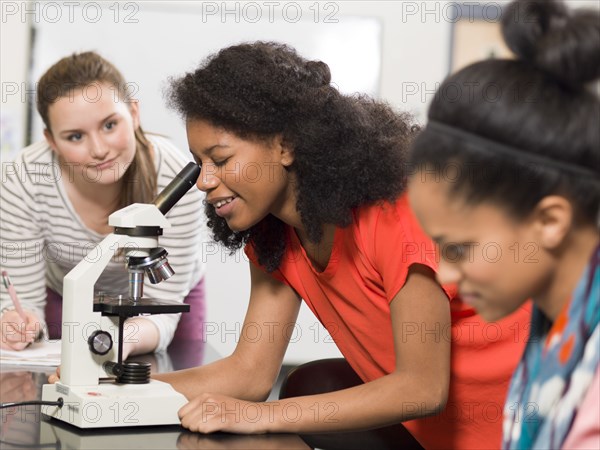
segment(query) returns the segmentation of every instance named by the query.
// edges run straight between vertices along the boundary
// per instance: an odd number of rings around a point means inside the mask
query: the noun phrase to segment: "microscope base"
[[[62,408],[55,406],[42,406],[42,414],[60,420],[81,428],[102,428],[165,425],[179,425],[178,410],[187,403],[186,398],[172,388],[169,384],[152,379],[148,384],[117,384],[113,382],[102,383],[91,386],[69,386],[59,383],[43,385],[42,400],[47,401],[57,401],[60,397],[65,401]]]

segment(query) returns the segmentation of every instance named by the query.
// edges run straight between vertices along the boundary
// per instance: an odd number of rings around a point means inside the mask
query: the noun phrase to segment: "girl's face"
[[[269,214],[281,217],[293,197],[286,168],[292,163],[291,153],[282,147],[280,140],[276,138],[270,144],[260,141],[241,139],[234,134],[213,126],[204,120],[188,120],[187,125],[187,136],[191,151],[197,163],[201,164],[201,172],[196,186],[207,194],[206,200],[216,210],[216,214],[224,218],[232,231],[247,230]]]
[[[124,103],[120,98],[115,88],[108,84],[94,83],[84,88],[74,90],[67,96],[61,97],[49,107],[48,115],[50,130],[45,130],[45,136],[50,146],[57,154],[64,170],[68,170],[69,181],[73,179],[78,182],[109,184],[119,181],[134,158],[136,149],[135,131],[139,126],[139,115],[137,102]]]
[[[457,284],[462,299],[475,308],[486,321],[495,321],[512,313],[528,299],[542,293],[552,278],[552,260],[539,243],[537,225],[527,220],[517,221],[509,216],[502,208],[490,203],[482,203],[475,206],[465,203],[459,194],[449,195],[450,184],[445,181],[423,180],[420,174],[410,179],[409,194],[411,205],[424,230],[439,245],[440,255],[438,278],[441,283]]]

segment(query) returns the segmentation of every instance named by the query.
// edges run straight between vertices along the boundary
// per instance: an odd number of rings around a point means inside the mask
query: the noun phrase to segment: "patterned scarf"
[[[598,367],[600,348],[600,248],[598,247],[577,286],[570,301],[553,324],[535,307],[532,315],[531,334],[522,359],[513,376],[504,410],[503,449],[560,449],[565,440]]]

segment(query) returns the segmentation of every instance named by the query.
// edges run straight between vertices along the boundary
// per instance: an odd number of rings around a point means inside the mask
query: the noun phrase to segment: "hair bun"
[[[561,81],[573,87],[592,81],[600,77],[600,15],[595,11],[582,9],[570,13],[564,3],[554,0],[519,0],[511,3],[503,15],[502,23],[504,38],[508,46],[520,59],[527,61]]]
[[[305,66],[306,70],[310,73],[312,78],[317,86],[323,86],[328,85],[331,81],[331,73],[328,65],[321,61],[308,61]]]

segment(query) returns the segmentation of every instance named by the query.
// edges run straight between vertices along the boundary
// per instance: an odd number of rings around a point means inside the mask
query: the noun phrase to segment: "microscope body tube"
[[[129,269],[129,298],[135,301],[140,300],[143,296],[144,270],[133,270]]]

